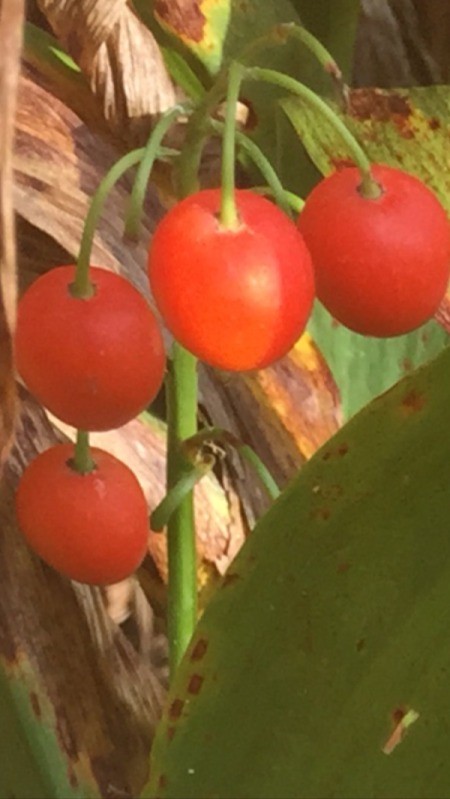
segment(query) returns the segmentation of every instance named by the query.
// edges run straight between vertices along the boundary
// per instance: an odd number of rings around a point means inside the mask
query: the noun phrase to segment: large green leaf
[[[450,423],[450,349],[432,363],[409,376],[355,417],[313,457],[251,535],[204,615],[173,684],[153,752],[152,779],[145,796],[224,799],[228,797],[305,799],[362,797],[428,799],[447,796],[450,783],[448,741],[450,646],[448,628],[450,621],[450,462],[445,432]]]
[[[360,141],[372,160],[398,166],[416,175],[433,188],[446,208],[450,211],[450,181],[448,172],[441,166],[446,162],[450,124],[450,87],[430,87],[432,88],[392,91],[369,89],[353,91],[350,96],[350,113],[341,115],[349,128]],[[336,324],[325,310],[318,305],[311,320],[309,329],[328,362],[341,392],[344,414],[348,416],[358,410],[375,395],[393,385],[405,372],[421,364],[439,352],[447,342],[448,335],[434,322],[409,335],[389,340],[379,340],[360,336]],[[328,174],[340,163],[348,160],[351,156],[341,138],[329,124],[325,124],[315,109],[297,98],[288,98],[280,102],[316,167],[324,174]]]

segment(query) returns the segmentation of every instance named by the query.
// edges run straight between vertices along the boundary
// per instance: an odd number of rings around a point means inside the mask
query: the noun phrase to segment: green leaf
[[[53,707],[34,677],[31,663],[24,661],[13,665],[2,658],[0,662],[0,739],[1,757],[0,780],[0,797],[14,796],[20,798],[49,799],[93,799],[100,796],[98,786],[93,778],[81,781],[69,759],[64,754],[64,748],[58,740],[56,733],[57,725]]]
[[[350,113],[340,113],[341,118],[363,146],[371,160],[399,167],[417,176],[434,190],[445,207],[450,211],[450,174],[442,166],[448,161],[448,140],[450,124],[450,86],[436,86],[403,90],[360,89],[351,91],[349,102]],[[328,174],[351,157],[340,137],[312,108],[298,98],[285,98],[280,103],[312,160],[322,174]]]
[[[448,795],[450,776],[447,729],[449,712],[448,677],[450,666],[450,541],[448,523],[450,508],[450,462],[445,431],[450,423],[450,349],[432,363],[409,376],[355,417],[309,461],[295,480],[260,523],[245,544],[204,615],[174,681],[153,750],[152,775],[145,796],[224,799],[228,797],[299,799],[375,797],[382,799],[432,799]]]
[[[434,320],[411,334],[388,339],[381,339],[361,336],[349,330],[335,321],[321,304],[317,302],[308,325],[308,330],[322,353],[339,388],[344,419],[348,419],[378,394],[388,389],[402,377],[440,352],[448,342],[448,335]]]
[[[362,144],[372,160],[400,167],[420,178],[436,192],[444,206],[450,211],[450,177],[441,165],[446,162],[450,119],[450,90],[447,86],[407,90],[389,91],[370,89],[352,91],[350,98],[351,114],[340,114],[352,132]],[[387,340],[364,338],[336,324],[322,307],[317,305],[308,329],[325,356],[341,392],[344,414],[348,417],[358,410],[374,396],[394,384],[404,373],[421,364],[442,350],[448,340],[446,332],[433,322],[406,336]],[[349,160],[349,154],[340,138],[310,106],[295,97],[281,100],[281,105],[314,163],[323,174],[329,174],[340,163]]]

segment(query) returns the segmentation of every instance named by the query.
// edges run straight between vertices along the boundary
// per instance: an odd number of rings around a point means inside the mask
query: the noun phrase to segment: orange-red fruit
[[[156,230],[149,253],[149,278],[155,300],[168,327],[179,342],[199,358],[213,366],[228,370],[250,370],[264,367],[280,358],[290,350],[303,331],[310,313],[314,296],[314,282],[310,256],[301,236],[293,223],[271,202],[249,191],[236,191],[236,201],[240,224],[234,231],[223,227],[219,220],[221,189],[201,191],[185,199],[169,211]]]
[[[365,199],[359,191],[361,180],[359,171],[355,168],[342,169],[319,183],[308,197],[297,222],[313,258],[318,298],[335,318],[349,328],[361,334],[386,337],[407,333],[433,317],[445,293],[449,277],[450,261],[450,225],[444,210],[435,196],[420,180],[398,169],[380,165],[373,167],[373,175],[383,190],[379,199]]]
[[[56,416],[72,426],[86,430],[106,430],[121,426],[136,416],[153,400],[161,385],[165,367],[165,358],[162,339],[157,320],[142,295],[125,279],[107,270],[91,267],[90,275],[95,288],[95,294],[89,299],[78,299],[71,294],[70,287],[75,278],[75,266],[63,266],[51,270],[34,282],[19,303],[15,345],[18,371],[31,392]]]
[[[109,453],[93,448],[91,453],[96,465],[95,471],[82,475],[69,466],[74,453],[73,445],[59,445],[42,452],[28,467],[21,478],[16,497],[16,506],[19,525],[29,545],[46,563],[73,580],[96,585],[106,585],[125,579],[137,569],[146,554],[149,529],[147,503],[139,483],[131,470]]]

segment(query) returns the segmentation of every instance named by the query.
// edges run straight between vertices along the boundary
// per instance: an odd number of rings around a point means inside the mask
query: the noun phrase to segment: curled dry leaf
[[[20,268],[20,277],[23,285],[54,264],[56,260],[46,261],[51,254],[51,241],[56,242],[60,254],[62,248],[72,260],[77,256],[84,222],[92,196],[105,174],[118,157],[116,150],[82,123],[77,115],[37,82],[38,78],[36,71],[25,67],[20,80],[16,127],[16,143],[14,157],[14,167],[16,176],[15,205],[17,212],[24,221],[22,229],[26,235],[21,240],[20,262],[24,261],[25,269]],[[148,192],[139,243],[123,242],[123,221],[127,199],[131,189],[131,179],[127,175],[110,194],[97,230],[93,251],[93,263],[124,273],[144,293],[148,294],[146,267],[148,239],[162,212],[154,191]],[[40,231],[38,247],[33,240],[33,229]],[[41,251],[43,235],[45,239],[44,257],[37,257]],[[27,270],[32,267],[31,275]]]
[[[125,797],[138,795],[146,775],[148,751],[159,714],[164,692],[149,658],[141,657],[106,613],[100,590],[71,583],[43,564],[27,547],[16,526],[13,495],[18,478],[25,464],[39,452],[61,439],[61,435],[56,436],[44,414],[23,391],[23,398],[15,445],[5,468],[0,507],[0,567],[2,586],[0,601],[0,664],[12,681],[17,679],[30,692],[38,720],[47,727],[46,740],[55,735],[55,747],[63,758],[72,784],[96,785],[95,795],[108,796],[109,785],[115,785]]]
[[[291,352],[283,359],[266,369],[244,374],[232,374],[208,371],[202,373],[202,393],[209,422],[220,427],[227,427],[245,443],[250,444],[266,465],[280,486],[285,486],[307,459],[338,430],[342,422],[339,391],[325,360],[309,334],[305,333]],[[268,506],[268,497],[249,466],[234,458],[233,481],[241,487],[247,518],[256,519]],[[247,490],[250,481],[253,490]]]
[[[12,154],[17,84],[18,78],[24,8],[23,0],[6,0],[0,6],[0,213],[0,462],[1,464],[11,439],[14,424],[15,398],[13,367],[12,338],[11,334],[15,321],[16,291],[16,257],[14,219],[12,192],[13,175],[12,168]]]
[[[135,14],[126,0],[39,0],[39,5],[62,44],[78,64],[88,78],[92,91],[102,104],[104,116],[116,133],[128,141],[135,141],[148,133],[152,118],[175,104],[175,90],[167,72],[158,46],[151,33]]]

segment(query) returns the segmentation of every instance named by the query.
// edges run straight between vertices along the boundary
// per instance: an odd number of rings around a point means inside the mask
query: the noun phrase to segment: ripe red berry
[[[356,167],[342,169],[319,183],[308,197],[298,223],[313,259],[318,297],[336,319],[358,333],[381,337],[393,336],[406,333],[420,326],[434,315],[446,291],[450,266],[450,226],[444,210],[433,193],[418,179],[397,169],[379,165],[373,167],[373,175],[383,191],[379,199],[365,199],[358,190],[362,179]]]
[[[310,313],[314,297],[314,281],[309,253],[295,225],[271,202],[249,191],[236,191],[236,202],[241,225],[232,230],[222,226],[218,217],[220,209],[220,189],[201,191],[185,199],[168,212],[156,230],[149,253],[149,278],[154,297],[167,326],[182,345],[210,365],[229,370],[248,370],[265,367],[287,353],[302,333]]]
[[[107,270],[91,267],[90,275],[95,288],[95,294],[90,299],[78,299],[69,290],[75,279],[75,266],[65,266],[50,270],[33,283],[19,303],[15,345],[18,371],[32,393],[56,416],[72,426],[86,430],[106,430],[121,426],[137,415],[153,400],[161,385],[165,366],[163,343],[157,321],[143,296],[125,279]]]
[[[93,448],[91,452],[96,468],[91,472],[82,475],[69,465],[74,453],[73,445],[58,445],[47,450],[33,460],[22,476],[16,496],[16,506],[19,525],[30,547],[48,564],[71,579],[90,584],[103,585],[114,583],[126,578],[136,570],[146,554],[149,530],[147,504],[141,488],[132,471],[109,453]]]

